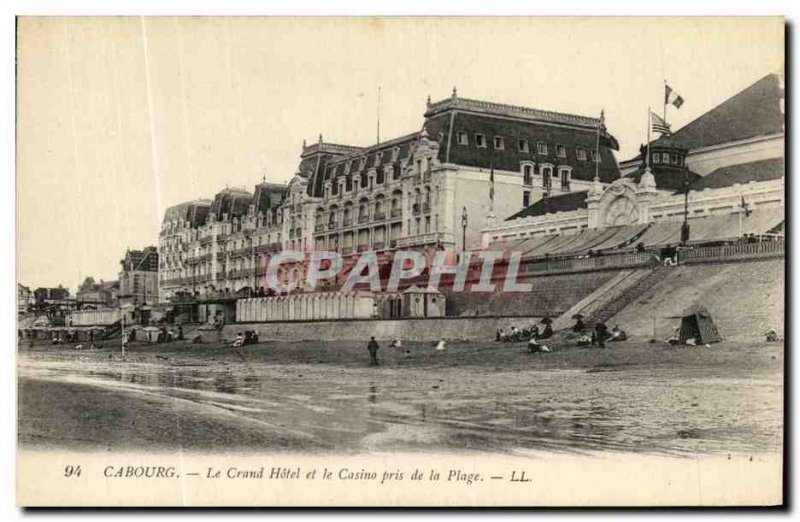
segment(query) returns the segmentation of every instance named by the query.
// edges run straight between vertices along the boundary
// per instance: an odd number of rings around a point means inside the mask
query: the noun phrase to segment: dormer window
[[[366,160],[367,160],[366,156],[362,156],[359,161],[360,169],[361,170],[363,170],[366,164]]]
[[[346,162],[344,165],[344,174],[347,175],[350,173],[351,168],[351,164],[350,162]]]
[[[577,160],[581,161],[585,161],[587,159],[586,150],[585,148],[581,147],[577,147],[576,150],[576,156]]]
[[[381,165],[382,162],[383,152],[377,152],[375,156],[374,166],[378,166]]]
[[[460,145],[464,145],[464,146],[468,145],[468,137],[467,133],[463,131],[459,131],[458,133],[457,131],[457,143]]]
[[[672,164],[674,165],[678,165],[679,163],[679,156],[676,154],[672,154]]]
[[[659,164],[661,160],[661,154],[658,152],[654,152],[652,155],[652,160],[653,164]]]
[[[566,147],[562,145],[556,145],[556,153],[557,157],[562,158],[566,158]]]
[[[395,146],[392,150],[392,154],[391,159],[392,162],[396,162],[398,159],[400,151],[400,147]]]
[[[528,140],[524,139],[519,139],[518,142],[518,148],[519,152],[528,153],[529,151],[529,145]]]
[[[590,151],[590,156],[593,162],[600,163],[601,161],[600,157],[597,152],[597,150],[594,150],[594,149]]]
[[[546,143],[540,143],[542,142],[538,143],[537,144],[537,154],[543,155],[547,155],[548,153],[548,148]]]
[[[485,148],[487,147],[486,138],[483,134],[475,134],[475,142],[477,147],[481,148]]]
[[[495,136],[494,139],[493,145],[495,150],[504,150],[504,141],[503,137],[499,136]]]

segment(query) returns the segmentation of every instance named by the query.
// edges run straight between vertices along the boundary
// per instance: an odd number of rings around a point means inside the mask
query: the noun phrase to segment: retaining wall
[[[502,283],[494,293],[454,292],[447,293],[447,316],[472,316],[479,315],[537,317],[555,317],[561,314],[619,274],[621,270],[603,271],[529,278],[520,281],[533,284],[531,292],[517,293],[506,293],[501,291]]]
[[[404,341],[434,341],[442,338],[456,340],[493,340],[497,329],[509,330],[512,325],[519,327],[529,326],[539,321],[538,317],[462,317],[457,318],[398,319],[384,320],[348,320],[305,322],[263,323],[243,323],[227,325],[223,328],[222,337],[232,339],[238,331],[253,330],[258,332],[260,340],[282,340],[286,341],[319,340],[324,341],[347,340],[367,340],[373,335],[378,340],[386,341],[398,338]]]

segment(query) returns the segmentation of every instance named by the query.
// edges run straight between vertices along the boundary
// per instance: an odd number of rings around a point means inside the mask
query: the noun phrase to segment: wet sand
[[[97,451],[146,450],[222,452],[307,451],[367,452],[372,451],[482,451],[528,454],[538,452],[630,452],[665,454],[776,452],[781,450],[783,405],[783,345],[724,342],[707,347],[678,347],[632,340],[605,350],[557,346],[552,354],[528,354],[523,343],[453,342],[447,352],[437,353],[430,343],[412,343],[399,351],[383,346],[379,353],[381,367],[370,368],[365,343],[264,343],[246,347],[246,364],[227,345],[178,343],[131,346],[123,363],[117,345],[80,352],[50,345],[22,346],[18,358],[19,441],[22,447],[76,449]]]

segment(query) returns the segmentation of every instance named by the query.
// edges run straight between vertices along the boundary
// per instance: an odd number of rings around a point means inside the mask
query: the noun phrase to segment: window
[[[540,166],[540,172],[542,176],[542,185],[545,190],[550,190],[551,184],[552,166]]]
[[[600,163],[601,161],[600,157],[597,153],[597,150],[591,150],[590,153],[591,158],[593,162]]]
[[[527,190],[523,192],[523,207],[526,208],[530,205],[530,194],[531,192]]]
[[[468,145],[468,137],[466,132],[460,131],[457,134],[457,143],[460,145]]]
[[[584,161],[587,159],[586,150],[585,148],[581,147],[577,147],[576,150],[576,156],[579,161]]]
[[[476,146],[480,148],[486,148],[487,146],[486,139],[484,135],[482,134],[476,134],[475,137]]]
[[[679,164],[679,156],[676,154],[672,154],[672,164],[676,165]]]
[[[541,155],[547,155],[548,151],[548,148],[546,143],[537,143],[537,153]]]
[[[560,171],[561,189],[565,191],[570,191],[570,180],[571,174],[569,168],[561,168]]]
[[[661,160],[661,154],[657,152],[654,152],[652,156],[652,160],[653,164],[659,164]]]
[[[494,136],[494,149],[499,150],[504,150],[504,141],[503,137],[498,136]]]
[[[533,171],[533,165],[529,164],[524,164],[522,168],[523,170],[523,185],[529,186],[532,185]]]
[[[566,147],[562,145],[556,145],[556,153],[557,157],[561,158],[565,158],[566,156]]]
[[[524,139],[519,139],[518,142],[518,150],[521,152],[528,153],[529,151],[529,145],[528,140]]]

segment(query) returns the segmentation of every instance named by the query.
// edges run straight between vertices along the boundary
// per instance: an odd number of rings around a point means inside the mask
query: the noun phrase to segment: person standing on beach
[[[373,335],[368,344],[367,348],[369,352],[370,356],[370,366],[378,366],[377,354],[379,346]]]
[[[595,327],[596,338],[599,348],[605,348],[605,341],[606,337],[607,329],[606,325],[602,322],[598,322]]]

